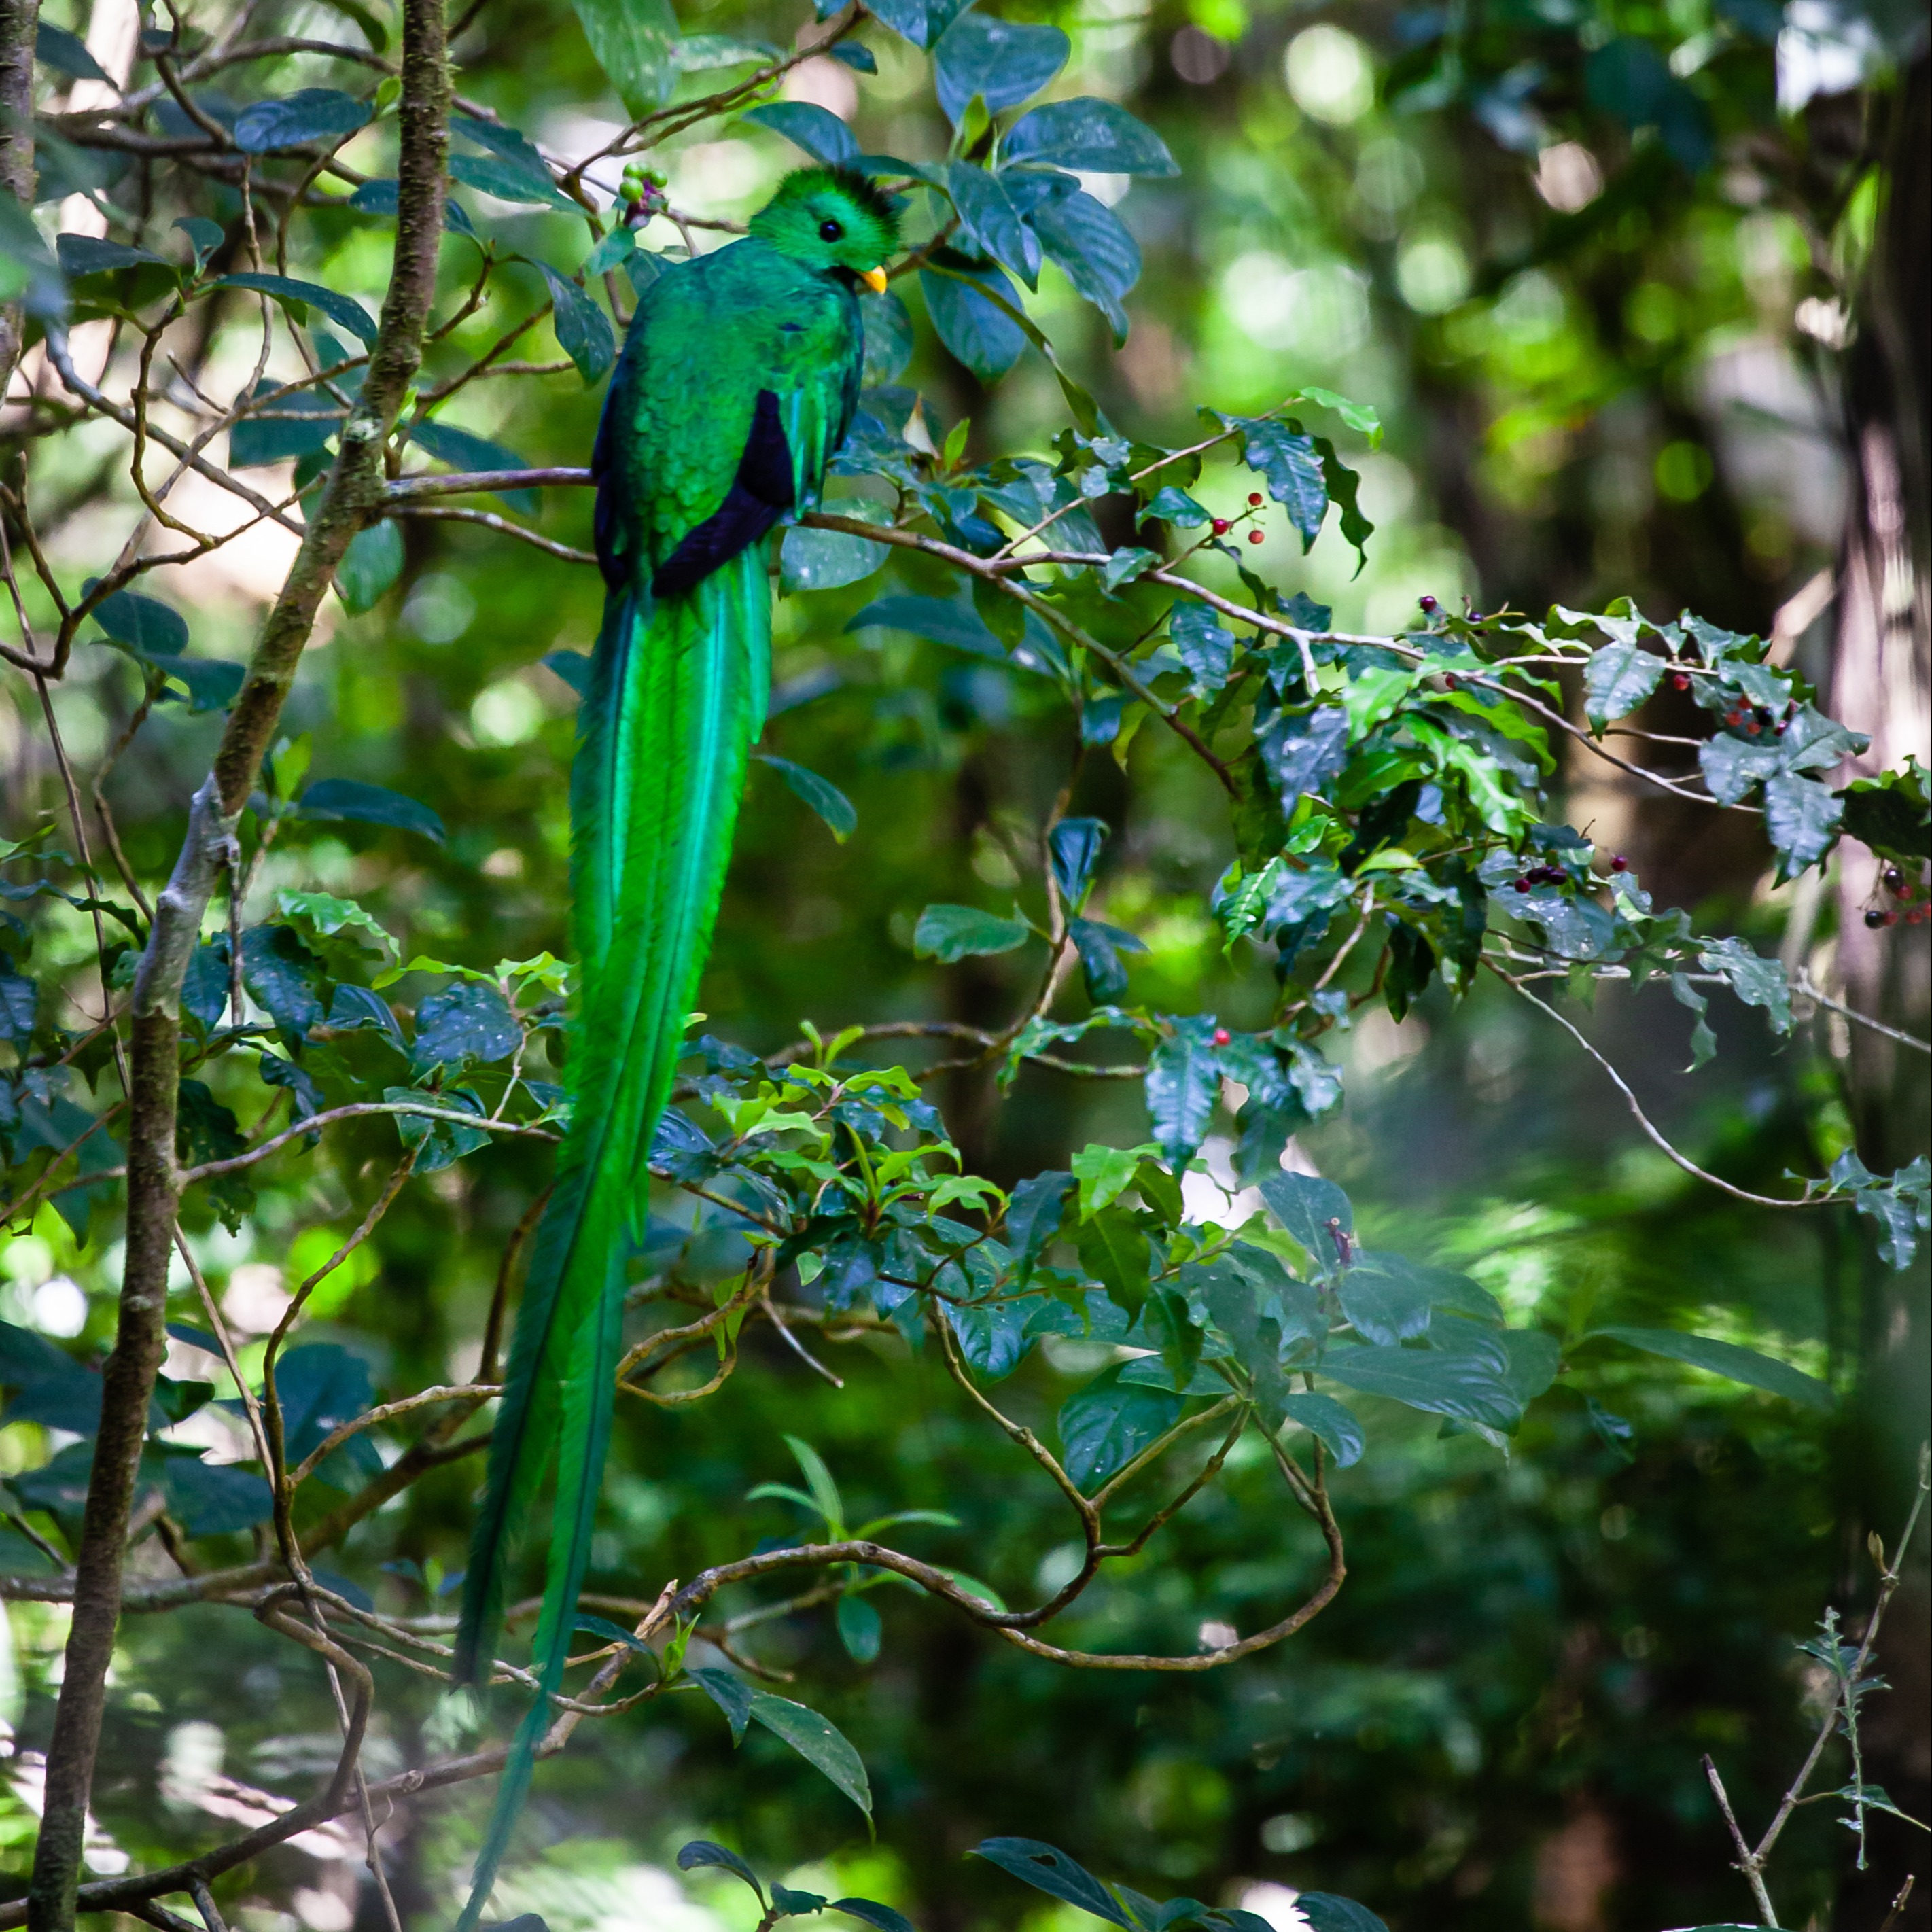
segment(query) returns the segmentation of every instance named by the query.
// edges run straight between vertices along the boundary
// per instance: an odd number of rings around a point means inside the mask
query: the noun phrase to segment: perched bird
[[[767,536],[783,517],[812,506],[856,408],[863,353],[858,284],[881,291],[898,231],[892,204],[861,175],[814,167],[788,175],[741,241],[662,272],[641,295],[595,443],[596,541],[607,591],[572,770],[572,924],[581,984],[568,1062],[572,1114],[551,1197],[534,1242],[465,1581],[454,1674],[470,1684],[486,1674],[502,1612],[509,1544],[553,1460],[556,1482],[544,1595],[533,1650],[538,1694],[518,1734],[459,1932],[475,1925],[524,1794],[570,1642],[612,1421],[627,1262],[646,1210],[649,1157],[712,934],[752,746],[764,724],[770,675]]]

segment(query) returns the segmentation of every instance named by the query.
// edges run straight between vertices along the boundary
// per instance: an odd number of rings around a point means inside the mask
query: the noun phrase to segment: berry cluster
[[[1232,527],[1232,520],[1216,516],[1211,520],[1212,533],[1217,537],[1226,536]],[[1250,493],[1247,500],[1248,508],[1242,520],[1252,516],[1264,506],[1264,494],[1257,491]],[[1248,530],[1246,538],[1251,545],[1258,545],[1264,541],[1265,533],[1260,527]]]
[[[1735,706],[1724,715],[1724,724],[1734,729],[1742,729],[1748,736],[1758,736],[1768,729],[1774,736],[1781,736],[1796,707],[1794,704],[1788,706],[1784,717],[1781,721],[1771,708],[1761,706],[1754,709],[1740,706]]]
[[[661,172],[645,169],[640,163],[633,162],[626,164],[618,191],[618,199],[624,210],[624,219],[628,225],[637,226],[664,210],[668,204],[665,193],[668,178]]]
[[[1902,912],[1898,907],[1869,907],[1863,914],[1864,925],[1870,929],[1894,926],[1902,922],[1908,925],[1918,925],[1932,917],[1932,903],[1913,903],[1918,888],[1897,866],[1888,866],[1881,877],[1885,891],[1905,908]]]

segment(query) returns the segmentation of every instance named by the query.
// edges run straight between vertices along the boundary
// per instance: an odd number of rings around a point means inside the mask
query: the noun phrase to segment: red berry
[[[1232,1035],[1226,1028],[1216,1028],[1212,1036],[1213,1044],[1217,1047],[1224,1047],[1231,1043]]]
[[[1898,925],[1900,915],[1895,910],[1888,910],[1882,915],[1885,925],[1888,927]]]
[[[1909,901],[1913,897],[1914,887],[1908,884],[1902,884],[1894,890],[1896,896],[1902,901]]]
[[[1265,532],[1258,528],[1248,532],[1247,539],[1251,544],[1258,545],[1264,541]]]
[[[1454,673],[1444,674],[1444,686],[1447,690],[1453,692],[1459,688],[1458,680]]]
[[[1247,500],[1250,507],[1259,507],[1264,502],[1263,495],[1259,492],[1250,492]]]
[[[1744,727],[1748,735],[1755,736],[1762,735],[1763,728],[1756,720],[1752,719]]]
[[[1688,674],[1679,672],[1673,674],[1672,681],[1675,688],[1679,692],[1687,692],[1691,688],[1692,680]]]
[[[1214,534],[1217,536],[1226,535],[1231,526],[1227,519],[1216,517],[1212,520],[1211,528]]]
[[[1618,854],[1612,856],[1610,862],[1611,871],[1614,873],[1621,873],[1628,871],[1629,862],[1625,855]]]
[[[1532,890],[1532,882],[1527,876],[1517,878],[1514,882],[1514,890],[1520,893],[1528,894]]]

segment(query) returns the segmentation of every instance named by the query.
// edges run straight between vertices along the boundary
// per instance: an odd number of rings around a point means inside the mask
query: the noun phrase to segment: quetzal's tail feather
[[[502,1613],[508,1544],[555,1454],[556,1482],[550,1551],[532,1663],[541,1689],[514,1742],[458,1932],[476,1926],[524,1798],[570,1645],[613,1417],[626,1262],[646,1204],[650,1146],[668,1096],[722,892],[751,746],[762,728],[769,690],[770,598],[763,543],[718,568],[687,595],[658,602],[635,585],[609,597],[584,702],[572,780],[574,936],[582,983],[569,1068],[572,1113],[551,1198],[534,1245],[490,1450],[485,1496],[474,1528],[456,1650],[456,1680],[475,1684],[486,1674]]]

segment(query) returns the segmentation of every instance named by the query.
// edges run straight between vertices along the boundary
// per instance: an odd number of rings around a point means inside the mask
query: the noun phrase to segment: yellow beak
[[[886,273],[883,267],[874,267],[870,269],[860,272],[860,279],[875,293],[882,294],[886,292],[887,284]]]

